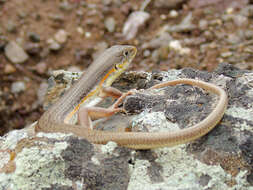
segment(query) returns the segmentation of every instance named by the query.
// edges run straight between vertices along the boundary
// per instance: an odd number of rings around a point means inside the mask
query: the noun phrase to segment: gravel
[[[16,64],[23,63],[28,59],[28,55],[27,54],[21,46],[19,45],[14,41],[10,41],[5,47],[4,51],[5,53],[5,55],[11,62]]]

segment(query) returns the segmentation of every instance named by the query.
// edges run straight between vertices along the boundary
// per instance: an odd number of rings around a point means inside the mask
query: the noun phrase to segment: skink
[[[79,125],[74,125],[66,123],[78,109],[81,103],[89,100],[99,95],[104,87],[109,87],[112,83],[127,67],[135,56],[137,51],[135,47],[124,45],[120,45],[116,46],[113,46],[100,55],[75,84],[48,110],[42,115],[38,122],[36,129],[37,132],[51,132],[72,133],[80,137],[86,138],[89,142],[97,144],[105,144],[110,141],[113,141],[122,146],[135,149],[150,149],[167,146],[172,146],[188,142],[196,139],[206,134],[215,127],[217,123],[221,120],[226,109],[228,101],[227,95],[223,89],[213,84],[193,79],[180,79],[162,83],[151,87],[151,89],[160,88],[173,85],[182,84],[187,84],[196,86],[218,95],[219,99],[215,108],[205,119],[192,127],[172,132],[156,132],[152,133],[144,132],[113,132],[96,130],[91,128],[85,124]]]

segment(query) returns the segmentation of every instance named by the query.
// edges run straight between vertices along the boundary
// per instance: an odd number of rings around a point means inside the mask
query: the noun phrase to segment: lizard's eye
[[[118,70],[118,68],[116,64],[114,66],[115,71],[116,70]]]
[[[123,54],[126,58],[127,57],[129,53],[128,51],[124,51]]]

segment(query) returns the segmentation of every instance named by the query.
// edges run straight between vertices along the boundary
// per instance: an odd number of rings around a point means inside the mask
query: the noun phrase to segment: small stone
[[[172,18],[174,18],[178,17],[178,12],[176,10],[172,10],[169,12],[169,16]]]
[[[106,6],[110,5],[112,2],[112,0],[102,0],[103,5]]]
[[[51,19],[54,21],[59,22],[64,22],[64,16],[60,14],[50,14],[49,17]]]
[[[6,27],[7,31],[11,33],[15,33],[17,28],[16,22],[15,24],[13,21],[9,20],[7,23]]]
[[[183,55],[184,54],[189,55],[190,53],[190,49],[188,48],[183,48],[180,43],[180,41],[176,40],[174,40],[169,43],[169,48],[179,52],[179,54]]]
[[[234,34],[229,34],[227,40],[230,44],[237,44],[241,42],[241,39],[238,35]]]
[[[14,93],[18,93],[23,91],[27,88],[26,87],[25,83],[21,81],[16,81],[18,82],[13,82],[11,86],[11,92]]]
[[[248,18],[245,16],[239,15],[235,15],[233,18],[235,24],[239,27],[246,26],[248,23]]]
[[[26,52],[24,51],[22,47],[18,45],[15,41],[12,41],[10,42],[6,45],[4,50],[5,52],[5,56],[13,63],[21,63],[25,62],[28,58],[28,56]]]
[[[168,17],[164,14],[160,15],[160,17],[162,20],[166,20],[167,18]]]
[[[61,10],[65,11],[69,11],[73,9],[73,6],[67,1],[62,1],[59,6]]]
[[[145,24],[148,19],[150,18],[150,14],[146,12],[142,11],[137,11],[130,14],[127,20],[124,24],[123,30],[122,32],[125,37],[126,40],[134,39],[138,32],[138,29]]]
[[[68,35],[66,31],[62,29],[60,29],[54,36],[54,38],[58,43],[63,44],[67,41]]]
[[[42,58],[46,58],[49,54],[50,52],[49,47],[45,47],[47,46],[43,47],[43,48],[40,53],[40,57]]]
[[[5,49],[3,48],[6,46],[7,42],[7,38],[4,36],[0,36],[0,51]]]
[[[114,32],[115,31],[115,27],[116,23],[114,18],[112,17],[108,17],[105,21],[104,23],[106,28],[109,32]]]
[[[79,67],[75,66],[70,66],[67,70],[67,71],[72,72],[81,72],[82,71]]]
[[[222,54],[221,52],[221,57],[226,58],[232,56],[234,54],[231,52],[223,52]]]
[[[76,11],[76,15],[80,17],[84,15],[84,14],[83,10],[80,10],[80,9]]]
[[[203,30],[207,29],[208,25],[208,24],[207,20],[201,19],[199,22],[199,28]]]
[[[226,9],[226,14],[232,14],[234,12],[234,8],[230,7]]]
[[[41,47],[38,43],[29,43],[25,44],[25,49],[28,54],[33,55],[39,55],[41,51],[42,48]]]
[[[143,53],[144,58],[145,57],[149,57],[151,53],[149,50],[145,50]]]
[[[82,27],[77,27],[76,29],[78,33],[80,33],[82,36],[84,33],[84,31]]]
[[[44,74],[47,70],[47,64],[44,62],[39,62],[36,66],[36,71],[40,74]]]
[[[30,32],[28,35],[29,39],[33,42],[40,42],[40,37],[37,33],[33,32]]]
[[[91,37],[91,33],[89,32],[85,32],[85,36],[86,38],[90,38]]]
[[[165,8],[169,9],[171,8],[175,8],[181,4],[185,2],[185,0],[168,0],[170,1],[166,0],[158,0],[154,1],[154,6],[158,8]]]
[[[17,69],[10,64],[6,64],[4,68],[4,73],[6,74],[10,74],[15,72],[16,70]]]
[[[26,16],[27,18],[27,13],[21,10],[19,12],[18,10],[18,14],[17,12],[19,18],[24,19]]]
[[[61,49],[62,47],[59,43],[55,42],[54,42],[50,44],[49,49],[53,51],[57,51]]]
[[[74,54],[75,55],[75,59],[77,63],[83,63],[85,59],[86,55],[87,57],[87,52],[84,50],[76,50]]]

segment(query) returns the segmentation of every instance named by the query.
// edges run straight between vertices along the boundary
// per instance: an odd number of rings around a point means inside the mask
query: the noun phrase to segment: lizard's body
[[[167,146],[171,146],[191,141],[200,137],[208,133],[221,119],[225,111],[228,100],[225,91],[219,87],[215,85],[201,81],[190,79],[180,79],[159,84],[152,87],[152,89],[179,84],[187,84],[194,85],[216,94],[220,96],[217,105],[211,113],[202,121],[192,127],[173,132],[157,132],[153,133],[141,132],[114,132],[102,131],[90,129],[90,127],[85,120],[84,125],[74,125],[66,123],[80,107],[81,102],[93,97],[98,96],[101,91],[103,85],[109,87],[114,80],[123,72],[134,57],[136,53],[136,48],[132,46],[113,46],[107,50],[96,60],[73,86],[48,110],[41,117],[38,122],[37,131],[48,132],[53,132],[72,133],[80,137],[82,137],[93,143],[100,144],[104,144],[110,141],[114,141],[119,145],[135,149],[148,149]],[[95,115],[93,111],[89,111],[91,112]]]

